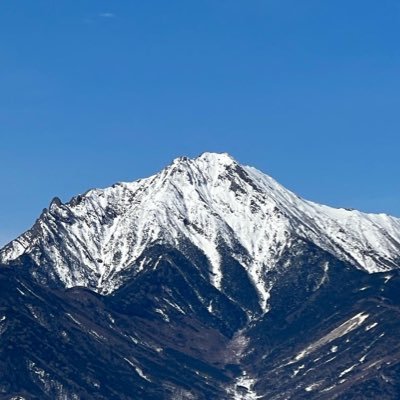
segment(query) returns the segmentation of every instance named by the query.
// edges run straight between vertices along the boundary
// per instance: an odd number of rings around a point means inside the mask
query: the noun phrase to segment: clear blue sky
[[[0,244],[29,228],[54,195],[64,200],[91,187],[105,187],[117,181],[127,181],[152,174],[180,155],[195,156],[204,151],[227,151],[242,163],[254,165],[306,198],[336,206],[353,207],[372,212],[385,212],[400,216],[400,4],[398,0],[338,0],[332,1],[310,0],[123,0],[47,1],[3,0],[0,5]]]

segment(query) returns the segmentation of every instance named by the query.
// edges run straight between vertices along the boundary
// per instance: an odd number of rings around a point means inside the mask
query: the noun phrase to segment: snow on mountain
[[[230,252],[245,268],[259,294],[262,307],[266,309],[269,286],[264,277],[265,271],[274,268],[283,252],[297,237],[309,241],[360,269],[372,273],[400,267],[400,219],[381,214],[367,214],[355,210],[337,209],[304,200],[283,187],[273,179],[254,168],[240,165],[227,154],[204,153],[196,159],[179,158],[155,176],[129,183],[119,183],[105,189],[94,189],[75,197],[64,205],[57,197],[43,213],[32,228],[0,250],[0,262],[9,263],[26,253],[39,265],[50,265],[54,274],[66,287],[87,286],[107,294],[115,290],[120,284],[118,277],[122,272],[131,271],[136,275],[146,264],[140,257],[149,246],[156,243],[168,244],[184,252],[183,243],[188,240],[202,251],[208,258],[211,270],[209,279],[216,288],[221,289],[222,272],[220,267],[221,245],[227,246]]]

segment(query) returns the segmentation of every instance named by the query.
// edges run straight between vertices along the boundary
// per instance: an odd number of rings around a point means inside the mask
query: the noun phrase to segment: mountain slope
[[[158,248],[160,263],[156,269],[151,261],[143,274],[106,297],[81,287],[69,289],[51,289],[32,280],[26,263],[20,268],[0,267],[0,399],[128,399],[203,400],[300,399],[368,399],[397,400],[400,395],[400,317],[400,272],[368,274],[344,263],[313,245],[305,243],[296,245],[296,257],[289,253],[291,267],[277,266],[283,270],[271,291],[270,311],[249,321],[237,303],[228,298],[193,274],[195,267],[180,253],[172,249]],[[204,298],[213,298],[213,313],[199,301],[199,294]]]

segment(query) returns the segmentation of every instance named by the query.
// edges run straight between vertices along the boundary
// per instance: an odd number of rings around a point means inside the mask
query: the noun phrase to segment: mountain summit
[[[251,284],[257,291],[261,308],[265,311],[272,282],[265,279],[265,272],[274,270],[284,254],[299,240],[307,241],[360,269],[370,272],[386,271],[400,266],[400,219],[381,214],[368,214],[353,210],[332,208],[304,200],[282,186],[273,179],[254,168],[241,165],[228,154],[205,153],[194,159],[179,157],[156,175],[129,183],[118,183],[106,189],[94,189],[73,198],[65,205],[56,197],[44,211],[32,228],[0,250],[0,262],[10,264],[24,255],[46,271],[34,270],[34,275],[41,279],[67,287],[84,286],[105,294],[111,293],[119,287],[127,277],[135,276],[144,268],[146,251],[156,244],[164,244],[178,249],[187,255],[188,242],[205,255],[208,263],[207,278],[217,290],[224,291],[224,273],[221,266],[222,253],[229,253],[244,269]]]

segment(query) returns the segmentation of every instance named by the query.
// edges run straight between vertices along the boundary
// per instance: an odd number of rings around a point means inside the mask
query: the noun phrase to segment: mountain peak
[[[220,153],[214,152],[203,152],[203,153],[199,155],[196,159],[197,160],[203,160],[207,162],[213,163],[217,163],[226,165],[230,165],[237,162],[231,155],[225,152]]]
[[[211,164],[215,164],[230,165],[237,162],[231,155],[225,152],[217,153],[219,152],[204,152],[196,157],[191,158],[186,156],[180,156],[174,159],[171,164],[184,164],[190,162],[203,162]]]
[[[261,307],[266,310],[270,284],[266,279],[266,273],[273,270],[281,261],[282,254],[289,249],[299,240],[310,242],[358,268],[371,272],[383,271],[399,267],[400,239],[400,220],[392,217],[331,208],[301,199],[268,176],[254,168],[240,165],[228,153],[204,153],[193,159],[183,157],[175,159],[171,165],[152,177],[129,183],[123,183],[104,189],[93,189],[63,205],[57,198],[39,219],[33,228],[0,250],[0,262],[11,263],[25,253],[38,265],[49,265],[51,270],[47,275],[67,286],[87,286],[104,293],[110,293],[121,285],[124,276],[138,274],[143,268],[143,257],[157,243],[179,250],[188,257],[188,244],[203,253],[209,265],[205,278],[218,290],[223,290],[225,277],[223,262],[225,252],[241,265],[259,295]]]
[[[239,165],[237,161],[231,156],[227,153],[204,152],[197,157],[191,158],[185,156],[174,159],[170,165],[165,169],[168,170],[183,171],[183,170],[187,171],[188,170],[195,174],[201,174],[214,175],[219,173],[225,170],[226,168]],[[160,172],[162,174],[164,170]]]

